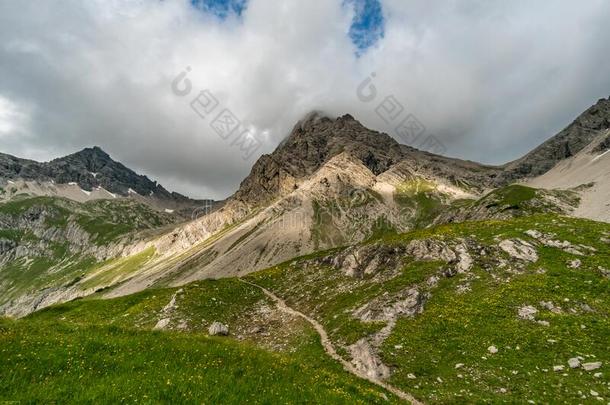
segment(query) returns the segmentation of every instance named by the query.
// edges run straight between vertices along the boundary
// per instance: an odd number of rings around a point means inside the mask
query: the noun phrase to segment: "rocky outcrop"
[[[401,165],[418,174],[444,178],[454,185],[461,181],[476,187],[492,184],[492,178],[496,175],[497,169],[471,162],[448,158],[420,151],[400,144],[389,135],[368,129],[349,114],[333,119],[317,113],[311,113],[298,123],[289,135],[272,154],[262,156],[255,164],[250,174],[242,183],[239,189],[232,199],[254,207],[263,205],[299,187],[299,181],[309,177],[333,158],[341,154],[349,155],[363,164],[373,175],[377,176]]]
[[[409,288],[394,294],[385,294],[369,302],[352,313],[354,316],[364,322],[384,322],[394,321],[399,318],[413,316],[422,312],[424,304],[426,299],[426,295],[421,293],[417,288]]]
[[[588,109],[566,128],[558,134],[521,158],[504,166],[503,171],[497,178],[496,184],[501,185],[508,184],[516,180],[528,177],[533,177],[541,175],[548,171],[559,162],[575,155],[586,147],[598,136],[600,131],[610,128],[610,98],[608,99],[601,99],[594,105]]]
[[[345,274],[351,277],[361,278],[365,276],[371,276],[383,271],[385,274],[394,274],[402,265],[405,251],[403,247],[397,246],[390,246],[382,244],[375,244],[373,245],[356,246],[348,249],[331,259],[331,264]]]
[[[370,343],[366,339],[362,339],[349,347],[348,349],[352,359],[352,363],[356,369],[356,370],[374,380],[382,380],[387,379],[390,375],[390,368],[383,363]]]
[[[357,245],[344,250],[340,254],[324,259],[332,266],[350,277],[362,278],[368,276],[374,276],[378,274],[391,278],[399,272],[406,260],[429,261],[439,261],[449,263],[450,269],[446,271],[451,274],[468,272],[474,264],[474,260],[470,253],[466,241],[461,241],[449,243],[434,239],[412,240],[406,245],[371,244],[367,245]]]
[[[580,246],[573,245],[571,242],[565,240],[561,241],[561,240],[554,239],[555,235],[544,234],[536,230],[527,230],[525,234],[535,239],[539,242],[546,246],[560,249],[566,252],[571,254],[580,256],[584,256],[583,250],[587,250],[591,249],[590,247]]]
[[[11,179],[42,180],[51,180],[60,184],[67,184],[73,182],[79,184],[83,190],[91,191],[96,187],[102,187],[110,192],[127,196],[130,189],[141,195],[148,195],[152,192],[171,198],[171,194],[161,186],[144,176],[138,175],[120,163],[115,161],[105,152],[97,146],[92,148],[88,148],[76,153],[44,163],[21,159],[8,155],[0,154],[0,177]]]
[[[465,273],[471,269],[474,261],[468,250],[467,243],[463,241],[459,243],[451,245],[442,241],[430,239],[424,240],[412,240],[406,247],[406,253],[412,256],[417,260],[428,261],[443,261],[453,265],[454,269],[457,273]]]
[[[510,239],[504,240],[499,243],[499,247],[512,258],[520,260],[534,263],[538,261],[538,255],[536,250],[534,246],[527,242],[521,239]]]

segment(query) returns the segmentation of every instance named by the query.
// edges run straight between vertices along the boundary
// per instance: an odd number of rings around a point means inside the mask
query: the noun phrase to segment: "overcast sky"
[[[175,190],[191,196],[221,198],[233,192],[260,154],[271,152],[303,115],[314,109],[333,115],[350,113],[370,127],[395,135],[396,122],[385,123],[374,110],[390,95],[404,107],[403,115],[412,114],[426,127],[426,131],[443,142],[447,155],[496,164],[515,159],[557,132],[598,99],[610,96],[610,1],[602,0],[572,1],[408,0],[163,0],[0,0],[0,152],[44,161],[97,144],[121,162]],[[242,123],[234,133],[216,132],[210,124],[227,109]],[[362,89],[376,91],[374,101],[363,102],[357,92],[360,84],[374,72],[375,79]],[[235,142],[236,136],[262,145],[250,156]],[[172,88],[172,81],[189,67],[187,78]],[[201,117],[190,107],[195,98]]]

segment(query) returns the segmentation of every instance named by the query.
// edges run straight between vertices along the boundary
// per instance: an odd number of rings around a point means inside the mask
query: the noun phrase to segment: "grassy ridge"
[[[106,264],[109,271],[93,280],[103,283],[110,281],[115,277],[128,274],[152,255],[150,250],[124,261],[116,260],[116,267],[109,263],[98,263],[90,251],[100,246],[105,246],[138,232],[156,229],[170,223],[174,220],[170,215],[158,212],[142,204],[126,199],[91,201],[84,204],[61,198],[45,197],[37,197],[29,198],[21,197],[0,204],[0,222],[19,227],[19,229],[0,229],[0,239],[9,241],[15,245],[29,250],[28,254],[19,256],[4,264],[0,272],[0,305],[23,296],[36,294],[49,288],[72,285]],[[72,244],[68,238],[68,225],[76,226],[85,232],[84,241],[79,238]],[[95,287],[95,282],[90,282],[87,287]]]

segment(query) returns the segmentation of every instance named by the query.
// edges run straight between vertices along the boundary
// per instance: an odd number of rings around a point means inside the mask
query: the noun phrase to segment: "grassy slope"
[[[62,198],[44,197],[35,197],[31,198],[20,198],[6,202],[0,204],[0,215],[18,217],[28,213],[29,209],[38,208],[46,210],[45,224],[49,227],[64,229],[71,220],[81,226],[86,232],[90,234],[94,243],[99,246],[105,245],[133,232],[158,228],[173,222],[173,218],[167,214],[158,212],[142,204],[127,199],[107,200],[99,200],[83,203],[79,203]]]
[[[133,401],[175,403],[189,402],[218,403],[294,403],[298,402],[367,403],[382,402],[378,390],[359,383],[334,365],[324,361],[322,355],[316,356],[273,354],[249,345],[226,339],[208,338],[201,335],[172,332],[133,331],[111,326],[77,326],[64,323],[36,323],[24,321],[13,324],[4,322],[0,336],[1,347],[0,396],[3,400],[32,402],[120,402]],[[310,335],[312,348],[317,344]]]
[[[610,233],[610,225],[588,221],[545,215],[503,221],[491,221],[450,225],[389,237],[383,243],[404,244],[410,240],[430,237],[447,240],[474,236],[481,245],[497,245],[495,238],[519,237],[525,239],[524,230],[533,229],[556,233],[558,239],[591,246],[598,250],[597,254],[579,258],[583,261],[581,269],[569,269],[566,263],[576,257],[555,248],[539,247],[540,260],[517,273],[498,268],[487,271],[477,264],[470,274],[443,279],[437,288],[429,289],[432,295],[421,316],[401,320],[382,348],[382,359],[395,370],[390,382],[429,402],[452,403],[465,400],[483,402],[536,400],[546,402],[573,402],[593,390],[610,399],[610,356],[607,349],[610,332],[610,281],[600,273],[599,267],[610,265],[610,247],[600,239]],[[413,286],[428,291],[425,281],[443,267],[442,263],[406,262],[400,276],[382,283],[369,279],[353,280],[328,267],[303,266],[294,261],[251,276],[284,298],[291,304],[311,314],[326,325],[335,341],[350,345],[368,333],[381,329],[381,324],[363,323],[351,316],[351,312],[373,298]],[[581,370],[568,370],[565,376],[552,371],[554,365],[567,365],[567,360],[579,355],[590,361],[603,361],[600,378]],[[540,320],[549,320],[549,327],[516,318],[518,309],[526,305],[538,306]],[[558,316],[539,307],[539,302],[552,301],[564,309]],[[493,357],[486,350],[495,344],[501,351]],[[458,294],[458,286],[468,284],[471,291]],[[583,303],[595,311],[589,314],[580,309]],[[461,370],[454,369],[457,363],[466,364]],[[415,379],[407,378],[410,373],[417,375]],[[547,271],[539,275],[540,267]]]
[[[33,198],[20,198],[0,204],[0,215],[9,218],[36,218],[42,210],[44,214],[43,225],[47,231],[54,230],[64,231],[70,222],[77,224],[89,234],[92,247],[107,245],[135,232],[155,229],[171,223],[172,219],[169,215],[154,211],[148,207],[130,200],[108,200],[80,203],[60,198],[37,197]],[[72,284],[81,279],[100,267],[93,257],[78,251],[71,251],[66,241],[49,241],[35,235],[31,229],[1,229],[0,238],[8,239],[20,245],[47,245],[46,253],[40,257],[34,256],[21,258],[8,263],[0,270],[0,304],[28,293],[46,288]],[[126,266],[121,260],[102,277],[100,281],[105,281],[114,275],[124,272],[127,267],[140,259],[140,255],[129,260]]]
[[[148,290],[131,296],[106,301],[93,299],[76,301],[46,309],[21,320],[0,322],[0,400],[49,402],[70,399],[74,402],[92,401],[111,402],[116,401],[234,403],[293,403],[298,402],[371,403],[385,402],[379,389],[354,378],[326,357],[315,333],[303,324],[289,340],[290,351],[272,353],[254,345],[255,341],[238,342],[229,338],[208,338],[201,333],[214,320],[226,322],[235,332],[252,317],[247,311],[266,299],[259,290],[235,280],[198,282],[179,289]],[[172,320],[188,322],[189,331],[171,332],[150,331],[152,327],[163,314],[163,308],[177,292],[179,299]]]

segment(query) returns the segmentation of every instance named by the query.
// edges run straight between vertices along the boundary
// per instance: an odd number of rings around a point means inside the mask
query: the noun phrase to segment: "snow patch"
[[[165,209],[165,211],[164,209],[165,213],[171,214],[174,213],[174,210],[170,209]]]
[[[69,182],[68,185],[71,186],[76,186],[79,185],[75,182]]]
[[[130,188],[128,190],[129,195],[130,194],[140,195],[137,193],[137,192]]]
[[[90,172],[89,173],[95,178],[97,178],[98,173]]]
[[[80,190],[85,194],[89,196],[91,193],[92,192],[82,189]]]
[[[100,186],[95,188],[95,190],[98,192],[104,192],[112,197],[116,199],[117,197],[116,195],[103,188],[102,186]]]
[[[8,184],[15,184],[13,181],[9,180],[8,179]]]

